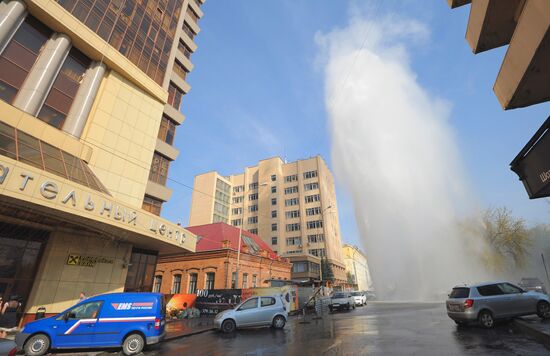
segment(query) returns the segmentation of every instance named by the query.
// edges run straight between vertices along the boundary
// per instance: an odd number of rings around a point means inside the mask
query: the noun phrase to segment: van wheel
[[[539,301],[537,305],[537,314],[540,318],[545,319],[550,317],[550,303],[549,303],[545,301]]]
[[[281,329],[285,327],[286,321],[284,317],[280,315],[278,315],[273,319],[272,326],[277,329]]]
[[[226,319],[222,324],[222,331],[225,333],[231,333],[235,331],[236,327],[236,325],[234,321],[230,319]]]
[[[43,334],[36,334],[27,340],[24,346],[25,355],[32,356],[41,356],[47,353],[50,346],[50,341],[47,335]]]
[[[122,348],[123,354],[128,356],[133,355],[139,354],[143,349],[145,345],[144,339],[143,338],[140,334],[134,333],[126,337],[123,343]]]
[[[489,311],[485,310],[481,311],[478,317],[478,321],[480,325],[484,328],[489,329],[493,327],[494,325],[494,319],[492,315]]]

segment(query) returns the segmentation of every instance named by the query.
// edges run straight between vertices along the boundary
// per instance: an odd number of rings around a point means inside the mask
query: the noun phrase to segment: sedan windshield
[[[344,298],[346,297],[345,294],[341,293],[337,293],[335,294],[334,294],[332,298]]]
[[[363,295],[359,292],[352,292],[351,295],[354,296],[360,296]]]

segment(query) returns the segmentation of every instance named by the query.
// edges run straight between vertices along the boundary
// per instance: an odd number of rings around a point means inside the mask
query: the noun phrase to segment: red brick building
[[[238,285],[235,285],[239,235],[239,228],[223,223],[215,223],[200,226],[188,227],[187,230],[197,235],[196,253],[191,253],[167,255],[160,256],[155,275],[153,290],[166,294],[185,293],[192,294],[201,289],[218,289],[264,287],[268,287],[269,283],[265,280],[273,279],[290,280],[292,264],[280,257],[258,236],[246,231],[242,231],[240,263]]]

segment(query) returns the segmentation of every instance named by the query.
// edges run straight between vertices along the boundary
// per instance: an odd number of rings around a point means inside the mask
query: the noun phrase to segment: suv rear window
[[[468,298],[470,290],[469,288],[462,287],[460,288],[453,288],[453,289],[449,296],[451,298]]]

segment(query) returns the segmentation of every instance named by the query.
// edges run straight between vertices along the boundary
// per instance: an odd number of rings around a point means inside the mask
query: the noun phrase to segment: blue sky
[[[163,208],[162,217],[186,225],[188,221],[194,175],[215,169],[223,174],[237,173],[265,158],[278,155],[290,161],[321,154],[331,166],[331,145],[324,99],[324,77],[318,62],[319,49],[314,36],[348,25],[351,7],[359,7],[370,16],[398,15],[416,20],[427,26],[430,31],[429,41],[409,48],[411,64],[420,85],[431,94],[448,102],[451,106],[450,120],[471,187],[481,203],[487,207],[507,206],[530,223],[545,223],[550,216],[550,205],[544,200],[529,200],[523,186],[508,168],[511,161],[549,114],[550,104],[541,104],[528,108],[503,112],[492,90],[506,47],[473,56],[464,38],[470,6],[449,10],[446,0],[425,0],[420,7],[417,0],[391,1],[330,1],[296,0],[246,1],[242,0],[222,1],[209,0],[203,6],[204,16],[200,21],[201,33],[195,38],[199,48],[192,58],[195,68],[187,78],[193,89],[184,97],[182,110],[188,119],[177,129],[175,145],[181,152],[179,158],[171,164],[168,184],[173,190],[173,197]],[[343,241],[355,243],[359,240],[351,202],[344,186],[336,185]]]

